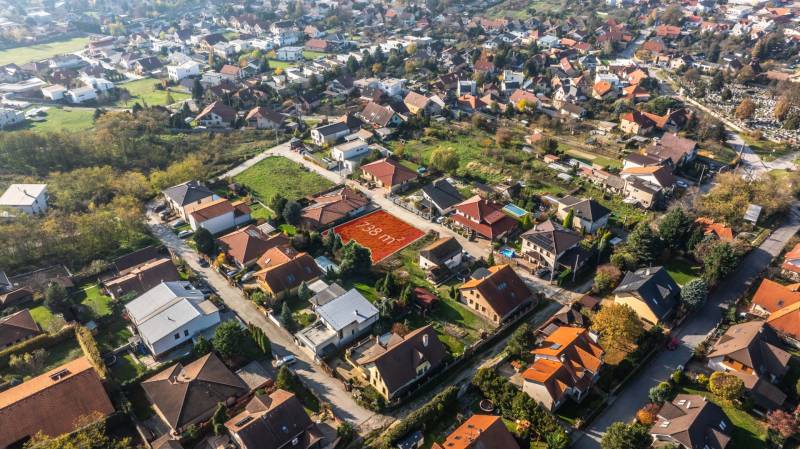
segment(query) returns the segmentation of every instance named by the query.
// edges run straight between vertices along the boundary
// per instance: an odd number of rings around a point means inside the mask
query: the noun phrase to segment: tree
[[[498,128],[495,135],[495,140],[497,145],[501,147],[505,147],[510,144],[513,136],[510,130],[506,128]]]
[[[775,104],[773,111],[774,117],[778,120],[783,121],[787,116],[792,107],[791,100],[786,96],[781,96]]]
[[[660,409],[659,405],[654,403],[649,403],[636,412],[636,417],[637,421],[641,424],[645,426],[652,426],[657,419],[657,414]]]
[[[166,93],[165,100],[165,104],[168,105],[175,103],[175,101],[170,92],[168,90]]]
[[[653,443],[647,427],[639,424],[627,424],[623,422],[615,422],[606,429],[606,433],[602,436],[601,445],[601,449],[647,449]]]
[[[439,171],[446,173],[454,173],[458,169],[459,159],[457,152],[452,148],[436,148],[431,154],[429,162],[431,167]]]
[[[601,335],[606,347],[621,351],[626,351],[631,349],[639,337],[643,334],[644,330],[643,326],[636,312],[629,305],[612,303],[612,304],[604,306],[596,313],[592,321],[592,329]]]
[[[686,308],[690,310],[698,308],[706,301],[708,293],[708,287],[706,281],[698,278],[699,279],[692,279],[685,284],[681,290],[680,297]]]
[[[753,69],[750,65],[746,65],[737,72],[736,79],[739,83],[745,84],[753,80],[755,76],[755,73]]]
[[[298,289],[298,296],[301,301],[305,301],[309,299],[313,294],[313,293],[310,289],[305,281],[303,282],[302,282]]]
[[[524,323],[513,332],[506,346],[507,350],[512,356],[519,357],[531,350],[535,341],[534,335],[530,326],[528,323]]]
[[[51,282],[48,286],[45,292],[45,298],[44,303],[46,307],[55,313],[64,313],[68,311],[70,305],[68,299],[68,294],[65,288],[60,284],[56,282]]]
[[[235,320],[223,321],[216,329],[212,341],[213,347],[221,356],[227,360],[233,360],[238,358],[251,359],[257,357],[255,344],[249,333]]]
[[[667,382],[662,382],[657,385],[649,389],[648,393],[648,397],[650,401],[654,403],[661,404],[665,402],[669,397],[671,395],[672,389],[671,385]]]
[[[724,242],[713,242],[715,243],[711,249],[702,260],[704,268],[703,273],[703,277],[709,285],[715,285],[721,280],[735,270],[739,262],[739,258],[735,253],[731,245]]]
[[[215,435],[220,435],[225,433],[225,427],[224,425],[228,417],[227,414],[227,410],[224,404],[219,402],[212,418],[212,424]]]
[[[194,344],[192,351],[194,355],[198,358],[207,354],[213,350],[213,345],[208,339],[201,335]]]
[[[27,374],[34,374],[39,372],[44,366],[48,353],[46,349],[41,348],[32,351],[20,354],[12,354],[9,359],[8,363],[10,367],[20,373]]]
[[[658,233],[661,240],[666,247],[672,249],[678,249],[685,246],[685,239],[687,231],[691,228],[691,220],[686,214],[682,208],[676,207],[667,212],[658,227]]]
[[[755,112],[756,108],[756,104],[749,98],[744,98],[740,103],[735,110],[735,116],[740,119],[745,120],[751,118]]]
[[[191,91],[192,97],[194,100],[198,100],[202,99],[204,93],[204,89],[199,79],[195,79],[193,83],[192,89]]]
[[[270,199],[268,207],[276,214],[282,214],[287,204],[288,200],[279,193],[277,193]]]
[[[744,383],[738,376],[724,372],[716,371],[710,376],[708,386],[709,391],[725,401],[732,401],[740,397],[744,390]]]
[[[648,222],[641,221],[628,236],[627,249],[635,258],[638,265],[650,265],[656,261],[660,255],[662,248],[661,242],[659,238],[653,231]]]
[[[291,310],[286,302],[284,301],[281,308],[280,315],[280,320],[283,325],[290,331],[294,329],[295,325],[294,319]]]
[[[595,293],[601,294],[607,292],[616,287],[616,286],[623,276],[621,270],[612,264],[606,264],[597,268],[597,269],[594,279],[594,283],[592,291]]]
[[[74,432],[53,437],[46,435],[42,432],[38,432],[29,440],[24,443],[24,449],[131,449],[135,447],[130,438],[114,439],[110,438],[106,430],[106,420],[99,412],[79,417],[73,428],[80,429]]]
[[[342,253],[342,257],[340,265],[340,273],[342,277],[361,275],[368,273],[371,270],[372,264],[370,251],[353,240],[352,240],[344,246]]]
[[[282,215],[287,224],[295,225],[299,223],[301,215],[302,207],[298,202],[294,201],[288,201],[285,205],[283,210]]]
[[[676,5],[670,5],[661,13],[659,17],[661,21],[669,25],[673,25],[675,26],[680,25],[683,19],[683,15],[682,11],[680,7]]]
[[[569,447],[571,442],[569,437],[564,430],[559,430],[561,431],[550,432],[545,435],[545,441],[547,445],[547,449],[565,449]]]
[[[766,419],[768,427],[780,435],[783,439],[787,439],[797,434],[799,425],[797,416],[793,414],[780,409],[776,409],[769,412]]]
[[[567,229],[571,229],[572,227],[573,222],[574,218],[574,209],[570,208],[572,209],[569,209],[566,215],[563,219],[562,222],[562,226]]]
[[[199,252],[203,254],[209,256],[213,256],[215,253],[216,255],[217,247],[216,241],[211,233],[206,228],[200,227],[194,234],[192,238],[196,245]]]

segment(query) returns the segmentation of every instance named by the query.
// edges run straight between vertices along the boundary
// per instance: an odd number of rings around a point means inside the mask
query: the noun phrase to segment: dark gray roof
[[[582,240],[582,237],[574,231],[565,229],[551,220],[547,220],[528,231],[523,234],[522,237],[551,253],[559,254],[571,248]]]
[[[454,237],[446,237],[436,241],[420,250],[420,256],[438,265],[443,265],[445,261],[454,257],[462,252],[462,247]]]
[[[428,184],[422,188],[423,193],[438,207],[441,209],[448,209],[464,201],[464,199],[457,189],[449,183],[446,179],[442,178],[434,181]]]
[[[619,286],[615,289],[614,293],[636,293],[640,298],[646,302],[655,315],[661,319],[665,318],[674,308],[677,302],[677,298],[680,292],[679,287],[663,267],[649,267],[647,268],[642,268],[633,272],[627,272]]]
[[[200,182],[195,180],[193,180],[165,189],[163,192],[164,195],[181,206],[195,202],[213,195],[215,194],[207,187]]]
[[[572,206],[575,215],[579,217],[593,222],[601,219],[609,214],[611,211],[593,199],[585,199],[578,202]]]
[[[332,123],[327,125],[321,126],[315,130],[324,136],[334,135],[335,134],[346,131],[350,131],[348,125],[344,122],[338,122]]]
[[[708,355],[709,358],[725,356],[753,369],[757,375],[771,374],[780,379],[788,370],[788,365],[791,355],[779,347],[780,342],[779,338],[771,327],[765,325],[765,321],[752,321],[731,326],[718,340]]]

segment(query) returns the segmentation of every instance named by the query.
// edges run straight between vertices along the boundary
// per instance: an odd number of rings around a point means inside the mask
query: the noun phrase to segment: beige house
[[[614,291],[614,303],[623,304],[632,308],[643,322],[650,326],[662,323],[674,312],[680,293],[680,288],[663,267],[647,267],[631,272],[627,272],[621,283]]]
[[[459,290],[461,302],[496,326],[500,325],[517,311],[533,302],[533,295],[524,282],[509,265],[498,265],[485,269],[480,269],[472,274],[472,278],[462,285]]]

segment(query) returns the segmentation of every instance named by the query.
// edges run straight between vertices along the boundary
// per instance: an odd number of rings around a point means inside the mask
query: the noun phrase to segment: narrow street
[[[243,321],[255,324],[264,330],[271,342],[273,351],[279,358],[292,353],[299,360],[291,367],[316,394],[332,405],[336,416],[349,422],[365,433],[383,427],[395,419],[391,417],[377,414],[358,405],[340,381],[328,375],[302,350],[294,342],[290,334],[265,317],[236,287],[231,286],[225,278],[210,267],[203,267],[198,264],[199,255],[174,233],[167,225],[161,224],[156,214],[148,212],[148,224],[157,238],[175,254],[184,259],[188,265],[211,285],[228,307],[236,313]]]
[[[706,304],[682,325],[677,331],[676,336],[680,343],[674,351],[663,350],[648,362],[646,367],[623,387],[616,397],[610,399],[611,403],[584,431],[575,433],[573,439],[573,447],[579,449],[598,449],[605,428],[618,421],[630,421],[638,410],[646,403],[649,389],[665,379],[680,365],[685,365],[691,357],[693,349],[709,335],[721,320],[726,307],[736,301],[753,283],[758,281],[758,277],[782,250],[791,237],[800,230],[800,210],[797,203],[792,206],[791,211],[784,224],[777,228],[761,246],[752,250],[741,262],[737,270],[733,273],[715,289]]]

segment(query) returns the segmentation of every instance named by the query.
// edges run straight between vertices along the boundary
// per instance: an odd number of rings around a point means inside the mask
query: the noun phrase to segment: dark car
[[[200,266],[205,268],[210,266],[208,261],[204,258],[200,257],[202,258],[198,258],[198,263]]]
[[[544,278],[550,275],[550,270],[546,268],[541,268],[535,271],[535,277]]]

